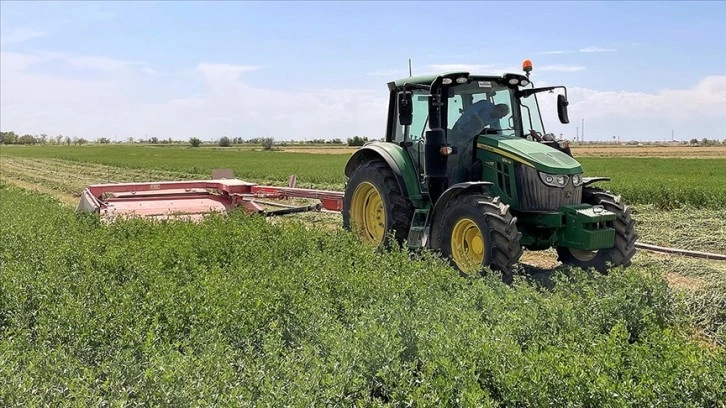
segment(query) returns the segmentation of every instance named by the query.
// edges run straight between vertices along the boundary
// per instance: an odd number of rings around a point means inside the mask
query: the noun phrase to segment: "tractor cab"
[[[499,155],[505,162],[518,161],[537,165],[540,161],[530,154],[551,158],[548,162],[559,162],[563,166],[534,166],[550,174],[583,172],[578,163],[565,155],[557,142],[544,140],[545,133],[536,94],[562,88],[566,95],[558,95],[558,115],[563,123],[568,123],[566,91],[564,87],[533,88],[527,76],[516,74],[506,74],[498,77],[470,75],[464,71],[438,75],[408,78],[389,83],[390,97],[389,118],[386,141],[397,144],[409,153],[422,187],[436,198],[444,188],[462,182],[481,181],[485,178],[484,165],[498,166],[501,174],[502,165],[480,156],[479,151],[483,150]],[[512,190],[502,180],[501,191]],[[532,143],[535,139],[546,143]],[[439,177],[445,172],[445,181]],[[433,191],[428,191],[433,181]]]

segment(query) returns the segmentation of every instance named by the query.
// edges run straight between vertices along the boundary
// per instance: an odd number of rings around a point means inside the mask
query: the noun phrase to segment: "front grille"
[[[517,188],[520,205],[520,210],[527,211],[553,211],[557,210],[564,205],[577,204],[581,204],[582,192],[582,186],[574,187],[571,178],[566,186],[563,188],[550,187],[544,184],[539,177],[537,170],[529,166],[517,162],[516,169]]]
[[[506,195],[505,199],[507,203],[512,199],[512,195],[510,177],[510,165],[502,163],[501,161],[497,161],[496,164],[497,180],[498,186],[503,195]]]

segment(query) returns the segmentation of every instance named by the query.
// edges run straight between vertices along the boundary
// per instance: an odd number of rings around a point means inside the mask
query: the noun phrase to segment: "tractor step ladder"
[[[409,249],[418,249],[426,246],[429,236],[429,228],[427,224],[429,213],[429,209],[416,209],[413,216],[407,242]]]

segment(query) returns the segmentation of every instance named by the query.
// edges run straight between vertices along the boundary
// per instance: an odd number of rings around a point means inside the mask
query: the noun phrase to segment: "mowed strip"
[[[198,175],[186,173],[144,169],[131,169],[84,162],[47,158],[28,158],[12,156],[4,156],[0,164],[0,180],[27,189],[32,189],[51,194],[63,202],[69,202],[76,201],[85,187],[91,184],[173,180],[179,180],[199,178]]]

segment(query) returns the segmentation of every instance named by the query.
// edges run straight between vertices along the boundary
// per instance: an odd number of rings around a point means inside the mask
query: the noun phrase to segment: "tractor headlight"
[[[555,175],[539,172],[538,173],[543,183],[551,187],[565,187],[569,180],[569,176],[565,175]],[[574,177],[573,180],[574,183]]]
[[[583,181],[581,175],[577,174],[576,174],[572,176],[573,187],[577,187],[581,185],[582,185]]]

